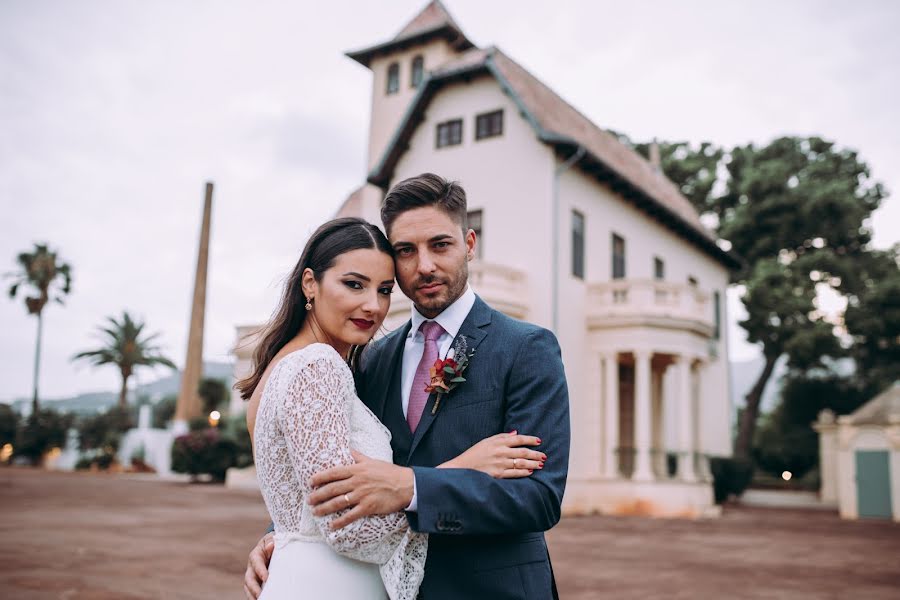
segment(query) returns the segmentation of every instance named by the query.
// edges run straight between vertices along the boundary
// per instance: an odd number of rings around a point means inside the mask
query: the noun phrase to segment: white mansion
[[[379,224],[380,199],[394,182],[428,171],[459,181],[467,191],[471,225],[478,233],[478,259],[470,264],[472,287],[488,304],[508,314],[555,330],[561,344],[569,384],[573,435],[569,479],[564,505],[568,513],[603,512],[695,517],[716,515],[707,457],[730,454],[730,403],[724,294],[735,259],[721,249],[687,200],[654,166],[585,117],[499,49],[475,47],[439,1],[431,2],[390,41],[346,54],[373,73],[367,181],[344,202],[338,216],[357,215]],[[410,303],[397,289],[386,324],[390,330],[409,317]],[[237,350],[236,378],[246,373],[252,348],[246,344]],[[239,327],[239,340],[256,327]]]

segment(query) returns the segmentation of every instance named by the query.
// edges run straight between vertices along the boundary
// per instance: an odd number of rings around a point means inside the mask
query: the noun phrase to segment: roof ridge
[[[493,51],[489,53],[489,58],[498,54],[515,66],[563,103],[566,107],[570,109],[588,126],[610,141],[620,146],[640,161],[651,173],[685,200],[692,211],[697,212],[675,184],[659,170],[655,169],[646,157],[642,155],[633,148],[624,143],[606,129],[598,125],[570,102],[526,68],[496,46],[490,46]]]
[[[417,32],[428,30],[448,25],[462,34],[461,28],[440,0],[431,0],[426,6],[401,28],[399,32],[394,36],[393,40],[398,40],[408,36]]]

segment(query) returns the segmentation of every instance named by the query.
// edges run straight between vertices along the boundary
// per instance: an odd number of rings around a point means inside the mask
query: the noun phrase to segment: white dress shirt
[[[411,327],[406,340],[402,359],[401,382],[401,390],[402,410],[405,418],[407,414],[411,389],[418,365],[424,352],[424,337],[420,330],[421,324],[427,320],[413,305],[411,313]],[[474,305],[476,297],[473,291],[467,286],[465,292],[453,303],[432,320],[440,324],[444,331],[438,339],[438,352],[440,357],[446,358],[452,343],[463,323]],[[417,511],[417,493],[414,479],[414,491],[412,500],[406,510],[411,511]]]

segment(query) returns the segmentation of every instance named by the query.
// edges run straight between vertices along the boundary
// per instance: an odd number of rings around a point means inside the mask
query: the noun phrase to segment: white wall
[[[425,44],[384,56],[380,56],[372,59],[369,66],[373,73],[373,81],[370,117],[369,150],[367,167],[370,172],[380,159],[387,144],[391,139],[417,90],[411,86],[411,74],[413,57],[423,55],[425,75],[455,55],[456,51],[443,39],[436,39]],[[392,94],[386,94],[388,67],[394,62],[399,63],[399,90]]]
[[[409,149],[398,162],[391,185],[424,172],[433,172],[446,178],[459,181],[466,191],[469,210],[483,210],[483,260],[519,269],[527,274],[531,309],[526,319],[544,326],[550,326],[550,200],[552,172],[554,165],[553,152],[549,147],[537,141],[532,129],[492,77],[482,76],[468,83],[454,83],[442,89],[427,108],[424,121],[418,126],[410,141]],[[475,114],[504,109],[503,135],[475,141]],[[463,139],[460,145],[436,148],[436,124],[455,118],[463,118]]]
[[[709,357],[701,373],[699,440],[701,451],[718,455],[731,455],[729,374],[727,361],[728,345],[724,296],[728,281],[728,271],[709,256],[668,229],[580,170],[572,169],[562,175],[560,183],[560,202],[563,215],[560,233],[562,244],[561,259],[564,276],[561,287],[561,295],[568,305],[563,314],[583,314],[584,283],[570,275],[571,236],[570,217],[572,210],[577,210],[585,216],[586,243],[585,278],[587,282],[604,282],[612,279],[612,233],[625,239],[626,279],[654,279],[654,257],[661,257],[665,264],[665,281],[685,283],[690,275],[698,281],[698,288],[710,295],[710,317],[712,321],[712,297],[715,290],[720,292],[720,338],[716,346],[716,358]],[[583,324],[567,318],[561,329],[569,350],[575,357],[587,355],[586,334]],[[671,376],[667,376],[664,389],[672,395],[674,388]]]

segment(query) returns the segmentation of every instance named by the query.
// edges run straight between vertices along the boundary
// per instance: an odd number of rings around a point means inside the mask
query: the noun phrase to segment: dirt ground
[[[256,492],[227,490],[220,486],[140,480],[123,475],[53,473],[0,467],[0,599],[240,599],[242,575],[248,551],[269,521],[263,504]],[[548,536],[561,596],[564,600],[664,598],[671,599],[733,598],[738,599],[900,599],[900,526],[884,522],[844,522],[830,512],[727,508],[721,519],[698,522],[636,518],[589,517],[564,519]]]

